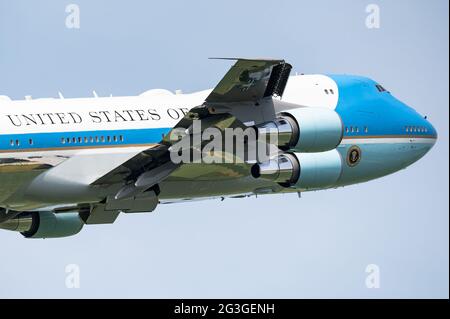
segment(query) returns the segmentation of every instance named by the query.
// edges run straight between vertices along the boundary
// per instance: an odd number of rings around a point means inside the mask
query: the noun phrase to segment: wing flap
[[[236,62],[218,84],[207,98],[205,103],[210,104],[219,103],[248,102],[255,102],[263,98],[275,95],[280,96],[282,95],[288,79],[292,66],[283,60],[271,59],[244,59],[238,58]]]

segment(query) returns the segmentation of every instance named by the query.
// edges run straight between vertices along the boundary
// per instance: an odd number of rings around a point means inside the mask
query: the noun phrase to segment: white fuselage
[[[0,100],[0,206],[18,210],[32,209],[67,203],[94,202],[101,199],[110,189],[91,189],[89,185],[137,154],[156,145],[183,117],[192,108],[203,104],[210,90],[189,94],[173,94],[164,90],[152,90],[139,96],[71,99],[41,99],[18,101]],[[162,184],[161,200],[177,200],[203,197],[230,196],[242,194],[273,193],[298,190],[286,190],[270,182],[252,180],[250,176],[223,173],[224,168],[184,165]],[[335,80],[325,75],[303,75],[290,78],[283,97],[283,101],[303,106],[336,109],[339,101],[340,89]],[[382,176],[402,168],[423,156],[434,143],[436,138],[412,140],[398,135],[395,143],[388,136],[377,136],[386,140],[369,137],[363,142],[360,136],[346,136],[339,148],[344,154],[350,145],[371,144],[390,145],[392,151],[413,143],[418,151],[415,156],[405,155],[403,161],[381,169],[378,173],[367,167],[362,171],[354,170],[348,173],[336,187],[363,181]],[[269,120],[264,112],[253,112],[242,117],[257,124]],[[377,148],[369,148],[367,152],[374,152],[376,158]],[[58,185],[63,186],[64,191],[58,192]],[[205,170],[210,170],[208,176],[204,175]],[[64,188],[71,184],[73,188]]]

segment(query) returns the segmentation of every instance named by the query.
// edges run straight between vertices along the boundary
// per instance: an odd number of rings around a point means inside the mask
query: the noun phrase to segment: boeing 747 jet
[[[0,228],[20,233],[27,238],[56,238],[78,234],[85,225],[114,223],[120,213],[129,214],[155,211],[159,204],[178,203],[195,199],[226,198],[242,198],[250,196],[325,190],[369,181],[403,169],[420,159],[433,147],[437,138],[436,130],[425,117],[397,99],[379,83],[366,77],[345,75],[290,75],[292,67],[282,59],[235,59],[234,65],[214,89],[187,94],[158,89],[130,97],[102,97],[67,99],[63,97],[13,101],[5,96],[0,96]]]

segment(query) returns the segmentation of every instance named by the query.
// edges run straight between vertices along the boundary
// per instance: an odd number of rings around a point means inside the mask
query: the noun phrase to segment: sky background
[[[449,297],[449,90],[448,0],[412,1],[321,0],[317,1],[210,1],[106,1],[0,0],[0,94],[21,100],[26,94],[35,97],[56,97],[59,90],[67,97],[91,96],[94,89],[101,95],[135,95],[152,88],[179,89],[188,92],[214,87],[229,68],[230,62],[207,60],[211,56],[275,57],[287,59],[298,73],[342,73],[364,75],[379,81],[397,97],[429,118],[439,132],[439,141],[431,152],[408,169],[378,180],[341,189],[303,194],[301,200],[295,194],[220,201],[209,201],[159,206],[155,213],[120,216],[114,225],[88,226],[77,236],[58,240],[26,240],[16,233],[0,231],[0,298],[30,297],[35,298],[109,297],[140,298],[338,298]],[[66,29],[66,4],[77,3],[80,8],[80,29]],[[372,2],[380,6],[380,29],[367,29],[365,7]],[[65,268],[69,263],[80,266],[80,289],[67,289]],[[371,263],[380,267],[380,289],[366,289],[366,267]]]

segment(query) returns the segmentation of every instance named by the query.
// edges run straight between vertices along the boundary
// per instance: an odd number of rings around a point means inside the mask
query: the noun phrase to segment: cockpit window
[[[382,86],[379,84],[377,84],[376,87],[379,92],[386,92],[386,89]]]

